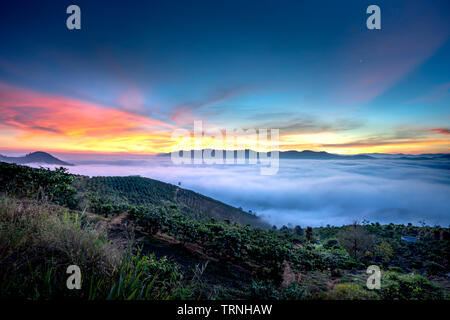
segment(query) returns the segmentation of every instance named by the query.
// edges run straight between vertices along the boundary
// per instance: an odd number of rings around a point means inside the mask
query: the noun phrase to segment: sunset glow
[[[180,4],[171,8],[155,3],[142,5],[141,10],[127,9],[136,19],[123,20],[124,26],[112,35],[94,18],[86,28],[76,31],[53,27],[58,23],[56,8],[50,8],[39,18],[29,17],[20,24],[10,17],[24,13],[12,5],[11,14],[1,22],[8,25],[0,54],[0,150],[151,154],[172,151],[181,147],[234,149],[235,145],[215,139],[194,137],[183,141],[171,138],[175,129],[183,129],[193,132],[194,121],[202,121],[205,128],[232,129],[279,129],[279,149],[324,151],[342,154],[373,153],[448,153],[450,149],[450,80],[448,76],[450,65],[449,20],[440,7],[429,4],[403,2],[394,11],[391,2],[384,2],[383,28],[377,32],[368,30],[363,23],[365,12],[361,6],[361,18],[337,3],[324,11],[317,3],[284,3],[282,12],[273,21],[270,6],[265,6],[249,20],[238,16],[232,26],[225,17],[250,9],[237,3],[218,9],[215,4],[201,3],[195,11],[192,4]],[[122,7],[111,4],[107,15],[111,21],[121,20]],[[99,4],[86,2],[83,9],[91,15],[103,11]],[[254,137],[247,137],[246,149],[263,149]],[[35,35],[25,41],[22,32],[33,30]],[[39,9],[37,4],[30,4],[29,13]],[[421,28],[415,27],[418,18],[422,19]],[[211,15],[199,15],[202,10]],[[170,27],[165,21],[174,21]]]

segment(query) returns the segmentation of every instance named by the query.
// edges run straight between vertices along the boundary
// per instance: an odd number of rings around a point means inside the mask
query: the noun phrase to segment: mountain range
[[[366,154],[346,155],[334,154],[323,151],[317,151],[305,150],[301,151],[292,150],[288,151],[279,151],[279,159],[302,160],[363,160],[386,159],[411,160],[423,160],[440,159],[444,160],[450,158],[450,154],[427,154],[419,155],[397,154],[386,154],[380,153]],[[256,152],[252,150],[246,149],[245,152],[245,159],[249,159],[250,152]],[[163,157],[170,157],[172,153],[161,153],[157,155]],[[215,155],[215,150],[203,149],[201,152],[210,151],[213,156]],[[183,151],[184,152],[191,152],[191,158],[193,158],[193,150]],[[237,157],[237,152],[236,149],[233,153],[235,160]],[[224,151],[224,158],[226,158],[226,154]]]
[[[378,159],[401,160],[450,160],[450,154],[441,153],[437,154],[423,154],[417,155],[401,154],[374,153],[350,155],[344,155],[334,154],[323,151],[315,151],[307,150],[299,151],[292,150],[288,151],[279,151],[279,158],[291,160],[373,160]],[[63,161],[46,152],[39,151],[16,157],[0,155],[0,161],[9,163],[22,164],[36,163],[56,165],[67,166],[73,166],[74,164]],[[124,160],[107,161],[105,160],[90,160],[88,161],[79,161],[75,163],[80,165],[87,164],[99,164],[97,163],[116,165],[147,165],[149,162],[142,160],[138,161]],[[245,160],[249,159],[250,152],[254,152],[253,150],[245,149]],[[156,157],[170,157],[172,153],[159,153]],[[214,150],[203,149],[202,152],[209,151],[214,155]],[[234,159],[238,158],[236,149],[233,153]],[[193,158],[193,150],[183,152],[191,152],[191,158]],[[224,151],[224,158],[227,156]],[[258,158],[260,156],[256,154]]]

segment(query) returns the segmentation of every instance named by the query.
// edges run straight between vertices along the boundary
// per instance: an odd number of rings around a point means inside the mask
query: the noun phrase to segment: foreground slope
[[[355,224],[341,227],[303,228],[260,229],[224,221],[197,219],[181,212],[178,205],[170,201],[157,206],[153,204],[135,205],[124,203],[116,206],[117,215],[89,212],[92,205],[89,190],[83,189],[81,184],[74,188],[74,176],[67,173],[64,169],[50,170],[0,163],[0,298],[47,299],[70,297],[85,299],[367,299],[392,299],[421,300],[448,299],[450,288],[449,282],[450,229],[440,227],[404,225]],[[85,281],[82,290],[67,290],[65,268],[73,263],[81,267]],[[382,289],[374,291],[366,287],[366,267],[377,264],[382,270]],[[100,191],[97,195],[103,201],[103,195]],[[414,242],[403,241],[415,238]]]
[[[75,181],[74,184],[79,191],[88,194],[92,202],[97,202],[100,210],[105,209],[120,210],[120,204],[133,205],[162,206],[170,204],[174,204],[178,206],[183,214],[196,219],[206,219],[215,218],[221,220],[227,219],[232,223],[236,222],[244,225],[248,224],[259,227],[266,228],[270,226],[255,215],[192,191],[171,184],[148,178],[138,176],[116,177],[90,177],[78,176]]]

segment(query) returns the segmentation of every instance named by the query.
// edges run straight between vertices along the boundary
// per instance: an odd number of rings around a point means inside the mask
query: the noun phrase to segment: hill
[[[0,155],[0,161],[9,163],[22,164],[37,163],[57,165],[66,166],[72,166],[72,164],[68,163],[57,158],[48,153],[40,151],[36,151],[38,152],[33,152],[21,157],[11,157]]]
[[[63,202],[73,207],[81,206],[81,209],[86,208],[92,212],[108,216],[118,214],[134,206],[146,206],[152,208],[168,206],[178,207],[181,213],[193,219],[208,221],[212,218],[222,221],[227,220],[231,223],[248,224],[255,227],[270,228],[268,224],[254,214],[226,204],[198,193],[171,184],[148,178],[137,176],[115,177],[91,177],[63,173],[64,168],[53,171],[46,169],[38,169],[25,166],[0,162],[0,190],[9,191],[18,190],[22,193],[36,193],[38,187],[51,193],[58,190],[60,194],[62,185],[66,185],[68,193],[70,188],[77,194],[77,198],[69,201],[65,200]],[[66,176],[70,179],[61,183],[58,179]],[[49,198],[58,199],[52,193]]]
[[[264,227],[268,227],[268,225],[255,215],[190,190],[184,189],[174,185],[149,178],[145,178],[138,176],[114,177],[91,177],[76,177],[74,184],[77,189],[90,195],[90,201],[97,211],[113,210],[120,210],[120,205],[153,206],[151,207],[163,206],[173,204],[179,207],[180,211],[184,214],[192,218],[204,220],[208,220],[214,218],[221,220],[227,219],[232,223],[236,222],[244,225],[249,224],[253,226]]]
[[[316,299],[433,300],[449,299],[448,281],[450,229],[440,227],[368,223],[336,227],[330,226],[315,228],[288,227],[263,229],[209,219],[194,219],[180,211],[181,204],[188,202],[179,195],[185,193],[194,203],[213,200],[159,181],[137,177],[103,177],[91,178],[68,174],[65,168],[53,170],[16,165],[0,162],[0,243],[3,251],[0,257],[0,271],[4,284],[0,289],[0,298],[41,299],[110,299],[125,300],[170,299],[183,300],[194,299],[255,300]],[[66,290],[66,267],[74,264],[79,266],[89,283],[78,290]],[[378,265],[382,271],[381,290],[367,289],[367,266]],[[93,212],[91,205],[101,204],[107,209],[114,199],[118,210],[115,215]],[[416,238],[416,242],[403,241],[406,237]]]

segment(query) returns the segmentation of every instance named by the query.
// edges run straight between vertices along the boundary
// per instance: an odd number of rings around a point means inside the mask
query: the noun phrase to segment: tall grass
[[[59,206],[38,203],[28,200],[20,200],[2,196],[0,200],[0,298],[42,299],[67,298],[96,299],[168,299],[175,298],[183,276],[176,265],[171,263],[164,258],[156,259],[154,255],[143,256],[140,251],[133,255],[131,248],[121,251],[108,241],[106,234],[95,227],[83,213],[72,212]],[[78,265],[82,273],[82,285],[80,290],[69,290],[66,286],[67,277],[66,270],[69,265]]]

